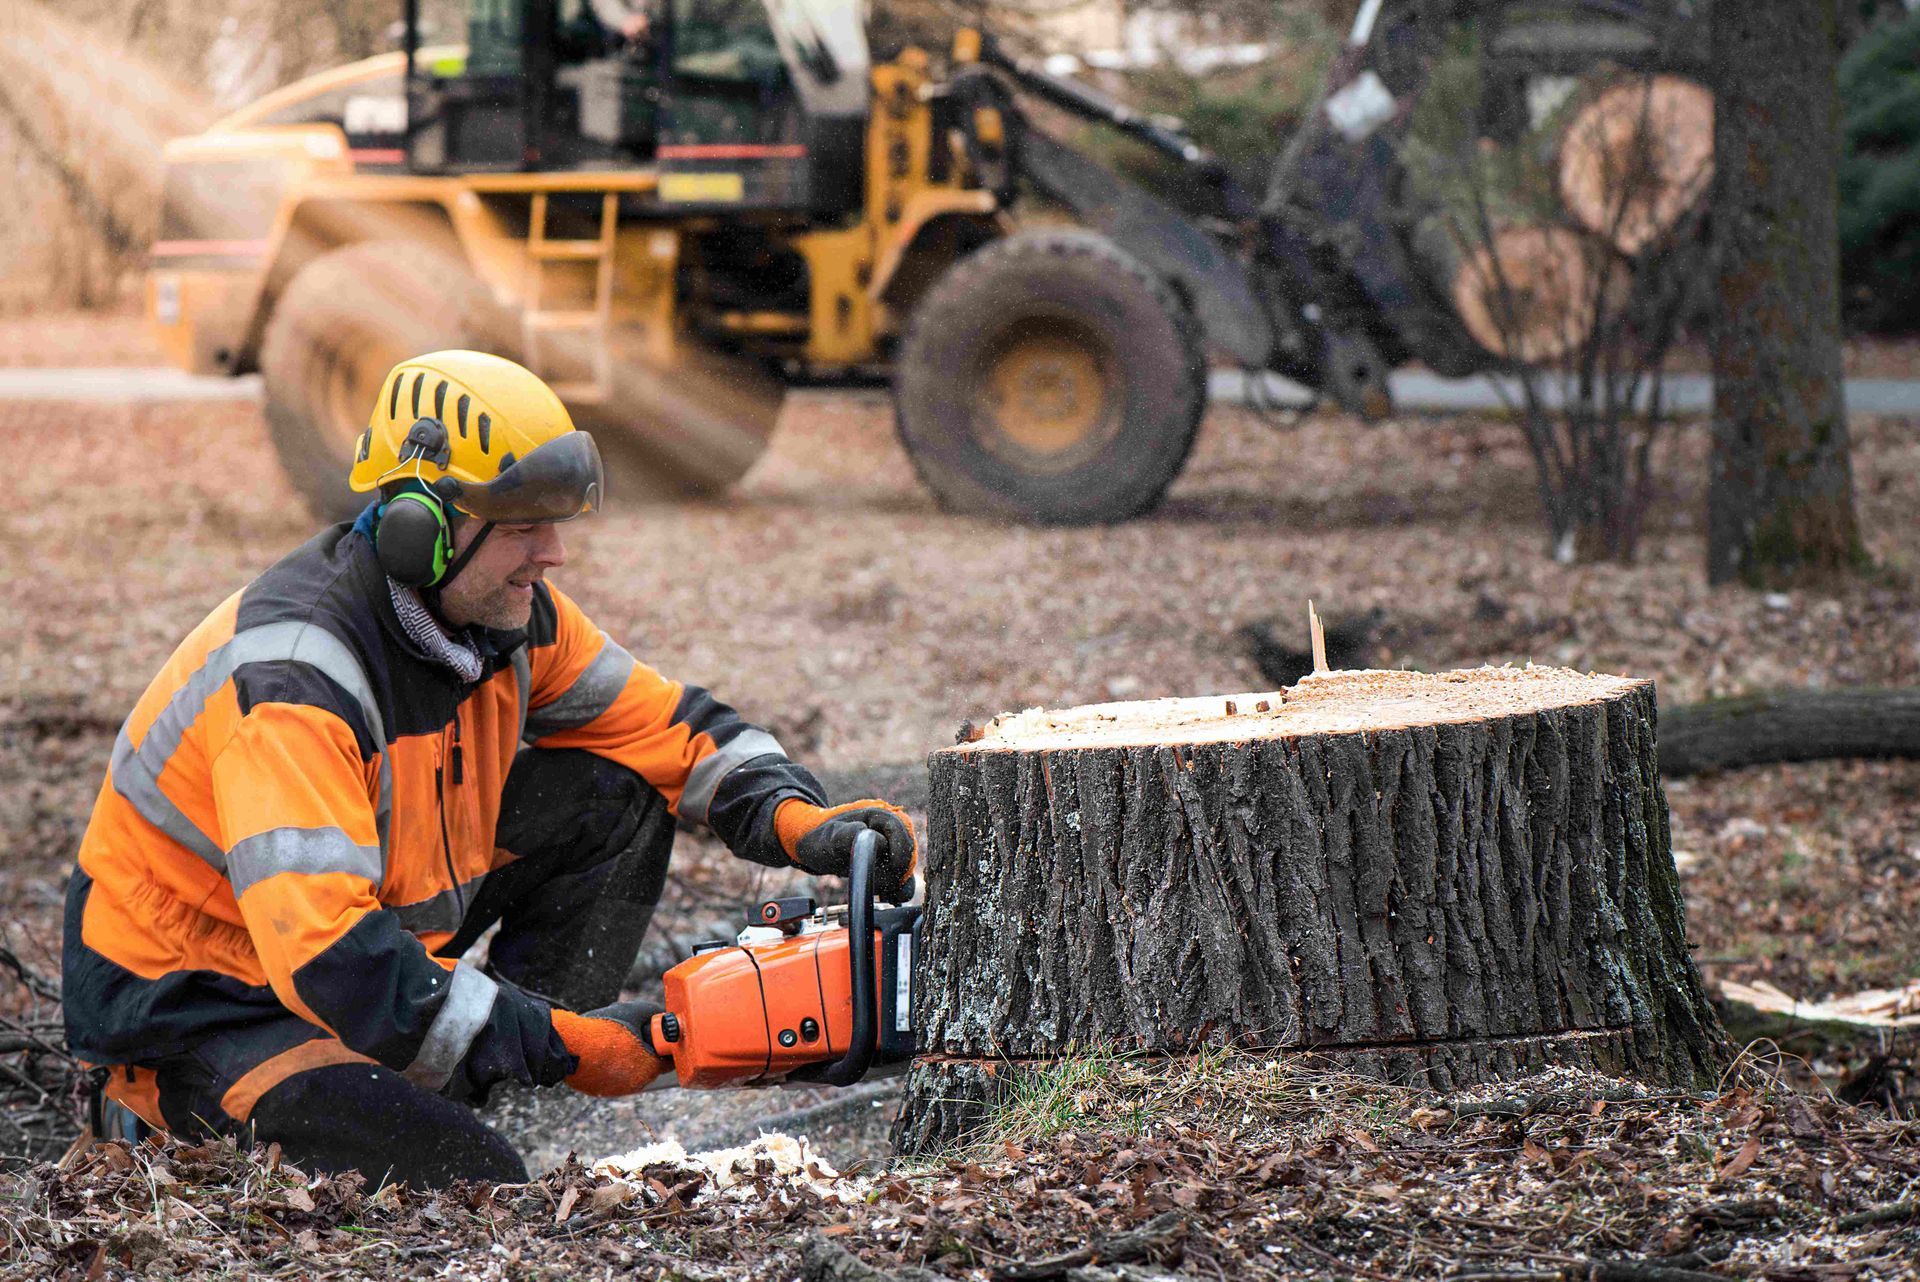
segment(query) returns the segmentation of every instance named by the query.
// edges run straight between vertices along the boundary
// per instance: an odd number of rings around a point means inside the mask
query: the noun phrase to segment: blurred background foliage
[[[1840,167],[1840,226],[1844,306],[1849,324],[1866,330],[1920,330],[1920,12],[1896,14],[1869,27],[1842,59],[1840,74],[1845,148]]]

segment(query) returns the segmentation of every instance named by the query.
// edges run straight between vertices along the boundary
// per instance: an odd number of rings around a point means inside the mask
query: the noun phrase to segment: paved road
[[[1442,413],[1499,409],[1519,399],[1516,380],[1485,377],[1446,379],[1424,371],[1401,371],[1390,376],[1390,385],[1397,408],[1422,413]],[[1848,408],[1857,413],[1895,415],[1920,414],[1920,380],[1861,378],[1846,380]],[[1671,413],[1703,414],[1712,408],[1712,377],[1696,373],[1668,376],[1662,396]],[[1216,370],[1210,380],[1210,393],[1215,402],[1245,403],[1250,380],[1238,370]],[[1308,403],[1310,395],[1305,388],[1277,376],[1267,375],[1264,399],[1271,403],[1290,406]],[[1563,388],[1551,383],[1544,389],[1547,401],[1556,403],[1563,397]]]
[[[170,367],[117,367],[109,368],[78,368],[0,369],[0,400],[45,400],[87,403],[131,403],[259,400],[262,394],[259,376],[235,378],[196,377]]]
[[[131,403],[258,400],[262,392],[258,376],[236,378],[195,377],[168,367],[126,367],[122,368],[0,369],[0,400],[47,400],[90,403]],[[1426,372],[1410,371],[1393,374],[1390,386],[1400,409],[1424,414],[1501,409],[1506,403],[1492,378],[1445,379]],[[1920,380],[1859,378],[1847,380],[1848,407],[1856,413],[1920,416]],[[1703,374],[1674,375],[1667,380],[1665,399],[1674,412],[1703,413],[1711,405],[1711,379]],[[1224,403],[1245,403],[1250,381],[1240,371],[1219,370],[1210,379],[1211,398]],[[1271,404],[1293,406],[1308,403],[1309,394],[1295,383],[1269,375],[1263,400]],[[1515,395],[1511,380],[1506,380],[1508,397]],[[1548,387],[1548,399],[1556,399],[1557,388]]]

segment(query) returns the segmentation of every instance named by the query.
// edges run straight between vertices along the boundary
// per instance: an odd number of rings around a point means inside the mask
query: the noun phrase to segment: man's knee
[[[521,860],[553,865],[552,872],[581,871],[619,855],[650,834],[654,845],[670,845],[673,822],[663,795],[634,770],[585,750],[526,748],[516,758],[503,789],[496,843]]]
[[[505,1139],[484,1124],[468,1108],[416,1086],[393,1071],[372,1064],[336,1064],[293,1074],[261,1096],[249,1119],[257,1141],[280,1144],[289,1161],[307,1168],[330,1172],[356,1168],[376,1183],[387,1178],[419,1188],[441,1187],[459,1179],[515,1184],[527,1180],[526,1165]]]
[[[497,843],[517,858],[489,876],[453,945],[463,947],[497,917],[502,926],[489,947],[495,973],[555,1003],[584,1010],[616,999],[663,891],[676,830],[663,796],[636,773],[588,752],[529,749],[518,757],[506,787]]]

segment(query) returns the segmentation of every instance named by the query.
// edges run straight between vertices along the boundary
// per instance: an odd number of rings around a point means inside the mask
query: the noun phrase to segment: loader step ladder
[[[526,300],[522,316],[523,350],[530,368],[543,372],[542,340],[560,334],[578,334],[586,337],[591,380],[549,381],[550,388],[566,403],[602,404],[612,396],[612,375],[609,342],[614,277],[618,192],[602,192],[599,235],[594,239],[551,239],[547,237],[548,192],[533,193],[528,240]],[[595,264],[595,282],[591,309],[550,309],[543,306],[548,264],[559,262]]]

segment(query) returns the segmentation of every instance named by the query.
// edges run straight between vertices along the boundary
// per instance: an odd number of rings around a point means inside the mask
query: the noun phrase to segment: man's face
[[[455,629],[475,625],[503,631],[520,629],[528,625],[534,586],[548,570],[564,565],[566,555],[557,524],[518,525],[496,524],[478,550],[452,581],[441,587],[439,609],[444,621]],[[467,518],[454,536],[454,557],[464,552],[478,535],[484,523]]]

